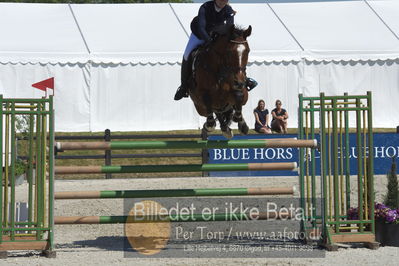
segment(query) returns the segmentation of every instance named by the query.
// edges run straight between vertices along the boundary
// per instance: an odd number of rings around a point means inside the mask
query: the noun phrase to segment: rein
[[[238,44],[243,44],[248,42],[246,40],[242,41],[230,40],[230,42]]]

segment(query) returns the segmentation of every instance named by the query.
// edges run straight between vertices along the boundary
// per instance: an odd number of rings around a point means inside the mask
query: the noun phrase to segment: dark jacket
[[[210,37],[209,35],[212,30],[217,26],[225,24],[234,24],[234,12],[231,6],[227,5],[221,10],[218,13],[215,9],[215,5],[214,1],[208,1],[201,5],[200,10],[199,8],[198,16],[194,17],[190,25],[192,33],[202,40],[209,41]]]

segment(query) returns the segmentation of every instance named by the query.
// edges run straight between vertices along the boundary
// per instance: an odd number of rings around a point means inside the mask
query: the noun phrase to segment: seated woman
[[[282,105],[281,101],[279,100],[277,100],[275,104],[276,106],[276,108],[272,110],[272,116],[273,118],[271,124],[271,129],[279,133],[283,133],[286,134],[287,132],[287,124],[288,114],[286,110],[281,107]]]
[[[254,109],[255,123],[255,131],[259,133],[270,134],[272,133],[270,128],[268,124],[269,124],[269,112],[266,108],[265,110],[265,102],[262,100],[260,100],[259,99],[257,108]]]

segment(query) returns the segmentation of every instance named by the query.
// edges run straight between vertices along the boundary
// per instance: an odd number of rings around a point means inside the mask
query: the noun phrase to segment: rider
[[[213,1],[208,1],[201,5],[197,16],[192,21],[190,27],[192,32],[185,50],[182,62],[181,73],[181,84],[175,95],[174,100],[179,100],[184,97],[188,97],[188,79],[191,73],[191,67],[188,62],[190,54],[195,48],[204,43],[208,43],[212,40],[209,34],[212,29],[223,24],[234,24],[234,18],[235,12],[228,3],[228,0],[211,0]],[[257,85],[256,81],[247,77],[246,84],[248,91],[252,90]]]

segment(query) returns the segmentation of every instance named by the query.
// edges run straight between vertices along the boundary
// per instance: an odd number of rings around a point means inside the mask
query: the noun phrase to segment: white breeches
[[[190,53],[197,47],[205,42],[205,41],[199,39],[192,33],[191,32],[189,40],[184,52],[184,60],[188,60]]]

